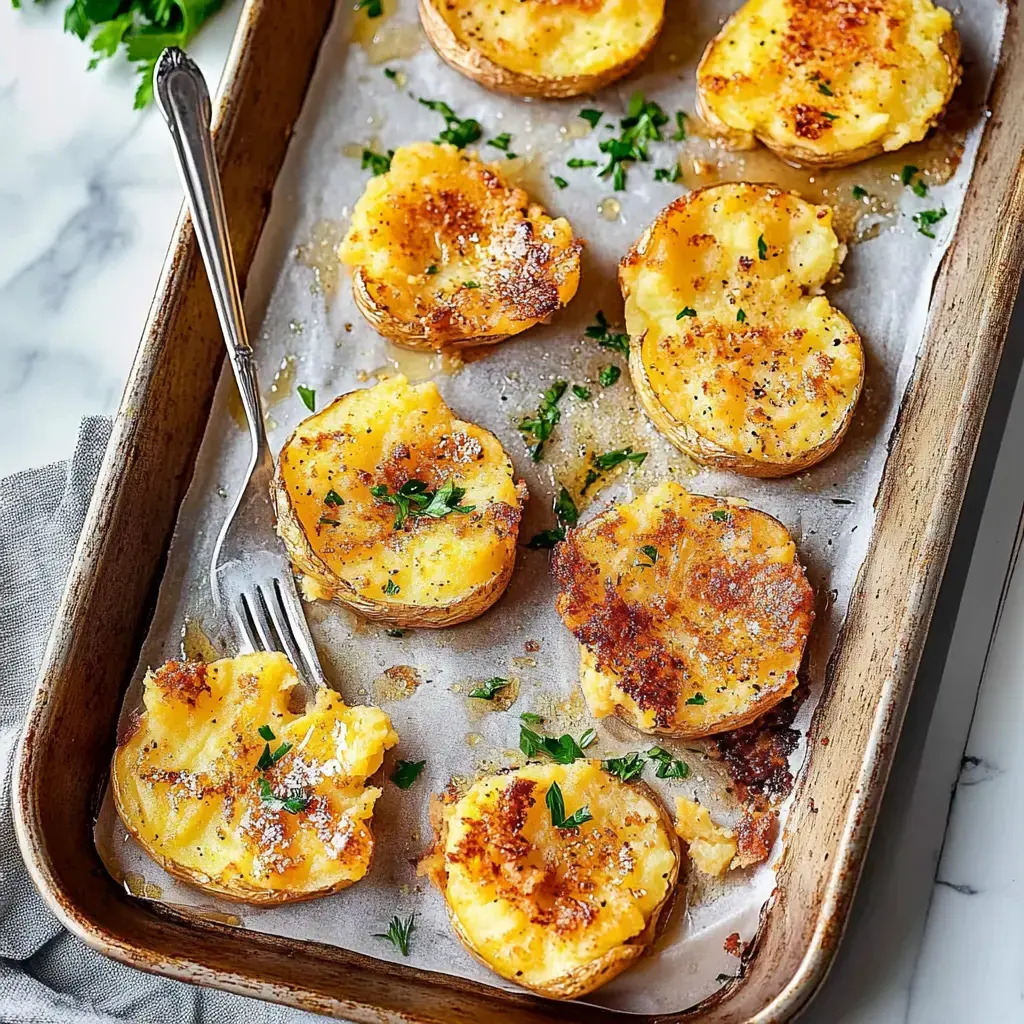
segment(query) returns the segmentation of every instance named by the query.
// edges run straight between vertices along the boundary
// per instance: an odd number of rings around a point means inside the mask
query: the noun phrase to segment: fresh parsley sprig
[[[409,955],[410,940],[414,927],[415,913],[403,921],[397,915],[392,918],[385,933],[376,933],[372,936],[390,941],[405,957]]]
[[[493,700],[499,691],[508,685],[509,679],[500,677],[493,677],[480,685],[472,689],[469,694],[470,697],[487,700]]]
[[[581,493],[585,493],[591,485],[598,481],[604,473],[626,462],[639,466],[647,458],[648,452],[634,452],[631,446],[622,449],[614,450],[592,457],[592,466],[587,469],[581,489]]]
[[[629,353],[629,334],[613,331],[603,311],[599,310],[596,315],[594,324],[586,328],[585,333],[588,338],[597,340],[599,346],[610,350],[627,357]]]
[[[541,402],[534,417],[525,417],[520,421],[518,429],[528,435],[532,435],[534,442],[529,448],[531,459],[535,462],[541,461],[544,442],[549,439],[561,416],[558,404],[568,385],[565,380],[557,380],[541,394]]]
[[[368,148],[364,148],[362,152],[361,169],[370,169],[373,176],[383,174],[389,171],[394,154],[394,150],[388,150],[386,154],[379,154]]]
[[[467,514],[475,510],[476,505],[461,505],[466,490],[455,485],[451,478],[435,492],[431,492],[425,482],[415,479],[403,483],[395,493],[385,484],[376,485],[370,488],[371,495],[380,502],[393,505],[396,510],[394,529],[401,529],[410,517],[442,518],[452,513]]]
[[[655,746],[650,748],[646,752],[636,751],[628,752],[620,757],[603,760],[601,766],[603,770],[617,776],[625,782],[641,777],[645,766],[649,763],[657,764],[656,777],[660,779],[673,778],[681,779],[689,776],[689,767],[685,762],[675,757],[663,748]]]
[[[564,798],[557,782],[552,782],[546,794],[546,804],[550,812],[553,826],[558,829],[569,830],[576,830],[583,824],[593,819],[588,806],[584,805],[567,818],[565,814]]]
[[[310,795],[303,789],[289,789],[286,796],[280,797],[274,791],[268,779],[261,777],[258,781],[260,798],[263,805],[271,812],[277,812],[283,810],[289,813],[297,814],[306,809],[311,799]]]
[[[420,104],[440,114],[445,120],[446,126],[435,141],[439,143],[446,142],[460,149],[479,139],[482,134],[482,128],[478,121],[472,118],[464,119],[460,118],[446,102],[419,98]]]
[[[408,790],[421,774],[425,765],[425,760],[415,762],[403,760],[398,760],[395,765],[395,769],[390,777],[392,782],[401,789]]]
[[[931,229],[941,220],[947,216],[947,212],[944,206],[937,210],[927,210],[919,212],[913,216],[914,223],[917,224],[919,233],[933,239],[935,238],[935,234]]]
[[[577,506],[567,488],[561,486],[554,507],[557,523],[556,527],[543,531],[532,538],[526,546],[532,549],[549,549],[566,538],[566,527],[575,526],[578,521],[579,513]]]
[[[520,749],[528,758],[546,755],[559,764],[570,764],[584,756],[584,750],[597,740],[597,735],[594,729],[587,729],[577,742],[570,734],[564,734],[558,738],[541,735],[531,729],[525,724],[520,725]]]

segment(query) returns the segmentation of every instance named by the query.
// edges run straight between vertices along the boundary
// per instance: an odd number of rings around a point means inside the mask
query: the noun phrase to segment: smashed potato
[[[832,211],[772,186],[730,182],[697,190],[667,206],[621,262],[619,273],[630,340],[629,370],[645,411],[667,439],[696,460],[753,476],[781,476],[807,468],[833,452],[848,429],[863,385],[864,356],[860,338],[850,321],[820,294],[821,286],[835,275],[845,252],[831,226]]]
[[[709,810],[692,800],[682,797],[676,797],[676,834],[688,845],[688,855],[699,871],[714,876],[720,876],[730,867],[736,855],[737,849],[736,833],[732,830],[724,828],[713,822]]]
[[[371,178],[357,203],[338,257],[352,269],[354,301],[375,329],[398,344],[415,349],[439,350],[496,343],[547,320],[573,298],[579,283],[581,246],[565,218],[553,219],[522,190],[507,184],[498,165],[481,163],[448,144],[416,143],[396,150],[388,172]]]
[[[695,739],[751,723],[793,691],[813,617],[813,594],[786,528],[767,514],[727,500],[689,494],[675,482],[664,482],[627,504],[615,505],[574,530],[554,550],[553,571],[558,590],[555,608],[582,646],[581,687],[595,717],[616,714],[640,731]]]
[[[498,0],[419,0],[421,23],[438,54],[452,67],[489,89],[521,96],[559,98],[591,93],[626,75],[644,59],[652,49],[663,24],[665,0],[561,0],[555,4],[541,0],[520,0],[511,4]]]
[[[150,856],[171,874],[216,896],[252,904],[295,902],[333,893],[361,879],[368,870],[374,843],[370,827],[374,804],[381,791],[365,783],[381,766],[384,752],[399,742],[386,713],[374,707],[347,707],[335,691],[321,688],[312,707],[304,715],[289,712],[289,698],[298,681],[294,670],[282,653],[258,653],[212,662],[170,662],[147,674],[144,683],[144,708],[116,749],[111,772],[114,799],[123,823]]]
[[[735,147],[749,148],[757,138],[788,161],[827,167],[843,166],[921,140],[940,117],[961,77],[960,43],[949,12],[927,0],[748,0],[706,48],[697,72],[698,113],[710,127],[729,138]]]
[[[400,375],[373,387],[348,393],[301,423],[283,447],[273,488],[278,530],[294,565],[304,576],[301,587],[307,599],[333,599],[372,619],[410,628],[449,626],[479,616],[501,596],[511,576],[525,489],[514,484],[512,464],[498,440],[487,430],[457,418],[432,382],[412,385]]]
[[[600,769],[600,761],[578,760],[571,764],[534,764],[479,780],[460,798],[453,797],[441,807],[434,850],[421,866],[443,893],[455,932],[470,951],[500,976],[552,998],[572,999],[592,991],[626,969],[653,941],[658,922],[674,891],[679,869],[679,848],[670,818],[654,794],[641,783],[627,784]],[[556,812],[569,820],[566,827],[556,827]]]

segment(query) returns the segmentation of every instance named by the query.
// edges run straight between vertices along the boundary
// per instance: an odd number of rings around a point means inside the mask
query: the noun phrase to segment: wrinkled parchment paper
[[[640,413],[622,360],[583,335],[599,308],[621,326],[621,301],[615,280],[616,263],[661,208],[682,192],[682,185],[654,181],[654,167],[670,167],[682,148],[683,167],[714,154],[705,143],[651,143],[651,163],[632,167],[624,193],[590,170],[567,170],[568,157],[596,158],[602,128],[591,132],[577,111],[592,106],[620,118],[630,94],[639,89],[671,113],[693,110],[694,71],[701,49],[737,5],[733,0],[669,1],[668,23],[656,51],[637,73],[595,97],[555,102],[527,102],[488,93],[442,64],[416,26],[415,0],[387,4],[374,41],[354,40],[352,2],[339,5],[286,160],[247,290],[246,304],[275,451],[308,412],[294,391],[297,383],[316,389],[318,405],[399,368],[414,380],[434,376],[452,409],[497,434],[531,490],[521,539],[555,524],[551,506],[558,479],[578,468],[580,444],[599,452],[630,445],[650,456],[599,491],[583,518],[671,474],[695,492],[741,497],[778,518],[791,530],[818,596],[818,616],[805,665],[812,692],[795,721],[803,730],[819,697],[824,671],[870,538],[876,494],[898,405],[919,352],[934,273],[955,224],[984,121],[983,107],[1001,43],[1006,10],[995,0],[975,0],[956,12],[968,73],[956,99],[965,151],[951,180],[921,199],[890,181],[905,157],[852,169],[842,181],[885,191],[895,203],[848,253],[842,282],[828,290],[831,301],[851,317],[865,340],[867,385],[852,428],[837,453],[813,470],[782,480],[761,481],[699,468],[664,442]],[[427,800],[454,776],[468,778],[508,762],[517,747],[520,711],[545,714],[545,732],[579,734],[592,724],[577,689],[577,644],[554,613],[547,552],[521,550],[510,587],[495,609],[454,629],[413,631],[397,639],[330,604],[306,606],[328,675],[349,703],[381,703],[402,739],[384,765],[388,776],[397,757],[428,762],[422,778],[407,792],[385,780],[373,822],[378,844],[369,876],[342,894],[293,907],[257,909],[214,900],[171,879],[128,838],[107,796],[95,837],[110,872],[136,894],[250,929],[329,943],[375,957],[511,988],[468,955],[453,936],[439,895],[414,874],[413,861],[428,845]],[[377,336],[359,314],[331,252],[369,175],[358,159],[366,143],[380,151],[436,136],[444,124],[415,97],[443,100],[485,128],[477,148],[485,159],[506,159],[485,140],[511,132],[509,172],[552,211],[567,216],[586,243],[581,290],[566,312],[466,366],[401,353]],[[238,648],[210,597],[208,575],[212,546],[247,457],[247,437],[239,425],[234,382],[226,368],[172,545],[155,615],[123,713],[139,706],[141,679],[148,667],[180,655],[184,623],[200,626],[223,654]],[[712,993],[739,965],[722,947],[729,934],[749,942],[775,882],[770,864],[711,882],[693,871],[657,951],[588,1000],[633,1012],[678,1012]],[[689,779],[655,784],[672,806],[675,794],[696,795],[723,824],[738,820],[722,767],[708,757],[705,744],[667,744],[691,765]],[[556,377],[591,388],[593,399],[562,398],[562,417],[541,464],[531,463],[516,424]],[[487,711],[466,696],[473,685],[495,675],[516,680],[519,695],[509,711]],[[606,756],[651,745],[622,723],[604,719],[591,755]],[[375,936],[395,914],[417,916],[409,957]],[[792,186],[794,172],[759,152],[739,172]],[[410,666],[422,682],[406,700],[381,675],[392,666]],[[944,206],[948,212],[932,241],[916,231],[912,212]],[[606,390],[598,383],[598,369],[614,362],[623,367],[622,380]],[[805,755],[802,742],[791,758],[796,769]],[[560,190],[551,179],[557,173],[571,183]]]

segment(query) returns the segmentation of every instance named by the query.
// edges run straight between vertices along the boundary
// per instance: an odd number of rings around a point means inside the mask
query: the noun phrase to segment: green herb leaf
[[[930,210],[922,211],[914,215],[913,220],[918,226],[919,232],[929,238],[936,238],[931,229],[936,223],[946,217],[948,213],[943,206],[940,210]]]
[[[477,282],[472,280],[464,281],[462,286],[467,289],[478,289],[481,285]]]
[[[306,809],[311,799],[310,795],[303,789],[290,789],[286,791],[286,796],[280,797],[274,791],[269,781],[265,778],[259,778],[258,783],[259,793],[261,802],[268,810],[275,812],[283,810],[289,813],[296,814]]]
[[[834,94],[832,90],[823,82],[818,82],[818,91],[824,95],[829,96],[833,96]]]
[[[405,636],[406,630],[398,628],[389,628],[385,630],[385,634],[389,637],[396,638],[401,638]]]
[[[512,137],[511,133],[505,132],[486,142],[488,145],[503,151],[508,152]]]
[[[686,778],[689,773],[688,765],[681,760],[676,758],[668,751],[661,747],[656,746],[648,749],[646,755],[648,759],[657,763],[656,777],[661,779],[670,778]]]
[[[268,744],[267,743],[257,762],[256,767],[258,771],[265,771],[274,765],[273,758]]]
[[[414,923],[415,913],[404,921],[397,916],[393,917],[385,933],[375,933],[373,937],[382,938],[392,943],[404,956],[408,956],[411,936],[414,929]]]
[[[607,156],[608,161],[598,174],[602,177],[613,176],[613,187],[620,192],[626,185],[626,174],[624,163],[648,160],[648,141],[662,141],[661,127],[669,121],[668,117],[657,103],[646,100],[642,93],[636,92],[630,99],[627,110],[627,116],[618,122],[621,130],[619,137],[602,140],[599,144],[599,150]]]
[[[383,12],[382,0],[358,0],[356,7],[357,10],[364,10],[369,18],[377,18],[381,16]]]
[[[598,166],[598,162],[595,160],[576,158],[570,158],[567,162],[567,166],[572,169],[577,169]]]
[[[332,526],[332,527],[340,525],[338,520],[325,516],[320,516],[318,520],[318,525],[327,526]]]
[[[857,184],[851,187],[851,195],[856,199],[861,199],[867,197],[869,194],[867,190]]]
[[[546,804],[551,814],[552,823],[557,829],[574,830],[586,822],[593,819],[587,806],[581,807],[569,817],[565,817],[564,799],[557,782],[552,782],[546,794]]]
[[[555,175],[551,177],[553,181],[559,189],[563,189],[568,188],[569,182],[561,176]]]
[[[584,401],[591,399],[591,391],[587,388],[585,386],[574,384],[571,389],[574,395]]]
[[[697,311],[692,306],[685,306],[676,316],[677,321],[686,317],[697,317]]]
[[[908,164],[903,167],[901,171],[900,178],[901,183],[905,186],[908,186],[911,182],[915,174],[917,174],[919,170],[917,166]]]
[[[763,261],[767,259],[768,246],[764,239],[763,234],[760,234],[757,241],[759,259]]]
[[[541,459],[543,443],[550,437],[561,416],[558,403],[568,386],[567,382],[557,379],[542,395],[542,400],[534,417],[521,420],[518,429],[528,435],[534,437],[535,443],[529,448],[532,460],[538,463]]]
[[[464,506],[460,504],[466,489],[457,487],[452,480],[447,481],[437,492],[430,492],[423,481],[411,479],[392,494],[386,484],[372,486],[369,491],[373,497],[396,508],[396,516],[393,529],[401,529],[408,518],[417,517],[441,518],[452,513],[466,514],[474,510],[476,506]]]
[[[925,197],[928,193],[928,186],[919,178],[912,183],[911,187],[913,192],[919,197]]]
[[[721,509],[712,511],[710,515],[712,520],[718,522],[725,522],[731,520],[731,514],[728,510]]]
[[[606,388],[615,384],[621,378],[621,368],[615,365],[610,365],[601,368],[599,372],[598,379],[602,386]]]
[[[370,169],[373,176],[383,174],[389,171],[391,166],[391,161],[394,154],[394,150],[388,150],[386,155],[377,154],[372,150],[368,148],[364,148],[362,154],[361,169]]]
[[[439,143],[446,142],[460,149],[479,139],[482,134],[482,129],[479,123],[474,119],[460,119],[448,104],[442,101],[437,101],[420,98],[419,102],[426,107],[440,114],[445,119],[446,127],[439,135],[435,141]]]
[[[612,469],[625,462],[629,462],[635,465],[641,465],[646,458],[648,453],[644,452],[634,452],[631,446],[626,448],[615,450],[592,457],[593,468],[588,468],[580,493],[585,493],[590,486],[599,479],[602,472]]]
[[[438,268],[436,264],[431,264],[425,269],[425,274],[429,276],[436,275],[438,272]]]
[[[736,316],[736,321],[740,323],[745,323],[747,318],[743,309],[738,309]]]
[[[570,764],[586,755],[582,751],[596,740],[596,733],[591,729],[586,731],[578,742],[568,733],[556,738],[542,735],[528,728],[521,716],[520,739],[520,750],[529,758],[544,754],[559,764]]]
[[[309,411],[314,412],[316,403],[316,393],[315,389],[311,389],[302,385],[297,385],[297,393]]]
[[[499,690],[508,685],[508,679],[497,677],[493,677],[470,691],[469,696],[472,697],[487,700],[493,700]]]
[[[656,168],[654,172],[654,180],[657,181],[675,183],[682,179],[682,172],[678,163],[671,168]]]
[[[392,596],[398,594],[401,588],[391,579],[388,579],[386,583],[382,588],[382,590],[385,595]]]
[[[271,761],[275,764],[292,749],[293,744],[289,742],[283,742],[271,755]]]
[[[586,328],[585,333],[588,338],[596,339],[600,347],[605,348],[625,356],[629,355],[629,334],[611,331],[608,320],[600,309],[596,315],[594,324]]]
[[[260,737],[269,742],[275,740],[275,735],[269,725],[263,725],[257,730]]]
[[[475,510],[476,505],[462,505],[461,501],[465,494],[465,488],[455,486],[454,481],[450,479],[432,496],[429,504],[421,510],[413,512],[413,515],[420,515],[432,518],[442,518],[452,513],[467,514]]]
[[[698,692],[684,702],[687,705],[694,705],[701,706],[707,703],[706,699],[703,694]]]
[[[530,712],[522,712],[519,717],[521,721],[527,724],[542,724],[544,720],[543,716]]]
[[[562,526],[542,531],[532,537],[526,545],[528,549],[538,550],[551,549],[558,543],[565,540],[565,531]]]
[[[833,114],[825,111],[821,111],[823,116],[830,121],[834,121],[838,119],[838,115]]]
[[[601,111],[590,108],[585,108],[580,110],[578,116],[586,121],[590,124],[591,128],[595,128],[600,121],[603,115]]]
[[[383,72],[384,74],[389,80],[396,81],[398,77],[398,73],[396,70],[389,68],[385,68]]]
[[[601,766],[603,770],[617,776],[624,782],[629,782],[636,778],[640,777],[647,762],[643,755],[637,750],[626,754],[621,757],[608,759],[601,762]]]
[[[642,569],[654,566],[657,562],[659,557],[659,553],[656,547],[652,545],[642,545],[639,549],[642,555],[646,556],[647,561],[643,561],[639,559],[635,560],[633,565]]]
[[[675,118],[677,128],[676,132],[672,135],[672,141],[685,141],[687,137],[686,124],[687,114],[682,111],[676,111]]]
[[[425,760],[415,762],[403,760],[398,760],[395,765],[395,769],[390,777],[392,782],[401,789],[406,790],[410,788],[422,772],[425,765]]]
[[[560,524],[574,526],[578,522],[579,514],[578,509],[570,493],[565,486],[561,486],[554,508],[556,516]]]
[[[343,498],[331,487],[325,496],[324,503],[329,506],[335,507],[344,506],[345,502]]]

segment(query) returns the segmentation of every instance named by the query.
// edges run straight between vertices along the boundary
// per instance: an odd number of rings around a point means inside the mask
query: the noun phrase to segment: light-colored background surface
[[[1018,457],[1024,436],[1024,388],[1016,389],[1024,331],[1024,316],[1018,316],[1009,339],[1007,361],[982,451],[862,887],[837,967],[806,1019],[821,1024],[862,1024],[1024,1021],[1021,973],[1024,933],[1018,872],[1024,780],[1024,752],[1017,738],[1024,719],[1024,693],[1018,683],[1024,663],[1024,572],[1011,585],[980,695],[978,688],[1024,495]],[[181,199],[164,128],[153,112],[140,116],[130,109],[134,80],[120,65],[86,75],[87,54],[76,39],[61,34],[59,4],[15,13],[0,7],[0,310],[0,475],[70,455],[82,414],[115,412]],[[206,28],[192,50],[211,80],[218,78],[240,5],[236,1]]]

